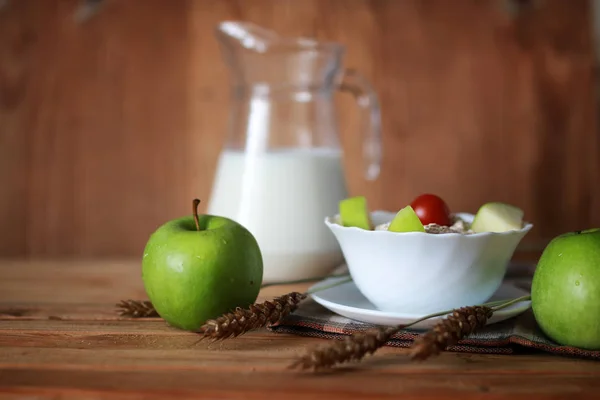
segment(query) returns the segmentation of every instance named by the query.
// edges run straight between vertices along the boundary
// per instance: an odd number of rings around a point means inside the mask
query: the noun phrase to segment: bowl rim
[[[339,212],[334,215],[325,217],[324,222],[330,229],[336,229],[348,231],[360,232],[364,234],[375,235],[384,235],[401,237],[406,236],[416,236],[435,237],[440,239],[451,237],[462,237],[467,239],[473,237],[477,238],[484,236],[505,236],[517,234],[525,234],[533,228],[534,224],[525,220],[522,228],[518,230],[512,230],[501,232],[482,232],[466,234],[455,232],[440,234],[432,234],[425,232],[395,232],[384,230],[368,230],[357,227],[348,227],[341,225],[335,221],[339,216]],[[396,212],[378,209],[369,212],[370,216],[385,214],[395,216]],[[461,217],[471,221],[475,215],[467,212],[455,212],[450,215]]]

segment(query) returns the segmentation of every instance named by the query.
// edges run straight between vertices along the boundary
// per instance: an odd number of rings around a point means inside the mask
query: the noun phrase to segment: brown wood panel
[[[187,87],[188,56],[186,18],[187,4],[183,2],[115,2],[104,7],[101,14],[83,24],[76,23],[73,17],[79,3],[74,1],[37,1],[11,2],[0,16],[14,26],[15,36],[30,38],[19,52],[13,51],[11,62],[24,64],[20,77],[21,87],[12,90],[15,96],[13,108],[8,113],[15,127],[2,135],[20,137],[20,142],[2,149],[27,169],[16,164],[9,176],[9,188],[22,187],[17,195],[2,196],[3,200],[10,199],[12,206],[3,208],[1,220],[26,231],[20,244],[2,243],[2,252],[34,255],[84,255],[139,254],[149,231],[179,208],[178,198],[188,198],[184,181],[180,180],[181,162],[185,163],[188,130]]]
[[[588,0],[530,2],[540,6],[511,15],[504,1],[333,0],[107,1],[98,14],[82,24],[72,18],[79,2],[72,0],[11,0],[0,12],[0,225],[11,227],[0,232],[0,256],[139,256],[150,232],[163,221],[188,212],[192,195],[208,200],[217,158],[226,131],[228,102],[228,78],[212,31],[219,20],[236,18],[252,21],[287,34],[304,34],[347,44],[345,64],[366,74],[380,95],[383,115],[384,157],[381,178],[375,182],[364,181],[360,167],[361,141],[355,104],[349,95],[339,94],[340,124],[348,182],[352,194],[366,194],[373,208],[397,209],[420,192],[431,191],[443,195],[454,209],[473,211],[485,200],[508,201],[522,206],[535,225],[526,242],[548,238],[564,231],[600,224],[599,190],[600,148],[596,118],[596,79]]]

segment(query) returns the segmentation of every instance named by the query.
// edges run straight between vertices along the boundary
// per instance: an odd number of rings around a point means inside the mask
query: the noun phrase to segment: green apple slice
[[[411,206],[406,206],[398,212],[388,227],[388,231],[397,232],[425,232],[425,229],[418,216],[414,210]]]
[[[340,218],[342,226],[351,227],[356,227],[367,230],[371,230],[373,229],[368,210],[366,198],[363,196],[357,196],[342,200],[339,204]]]
[[[471,229],[475,232],[504,232],[514,230],[520,230],[523,226],[523,219],[524,211],[515,206],[499,202],[490,202],[492,203],[487,203],[480,207],[471,225]]]

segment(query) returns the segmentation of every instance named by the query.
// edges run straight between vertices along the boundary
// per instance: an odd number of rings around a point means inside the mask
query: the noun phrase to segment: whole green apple
[[[213,319],[238,307],[246,307],[255,302],[261,286],[263,274],[263,260],[259,246],[254,236],[242,225],[225,217],[210,215],[197,215],[198,200],[194,200],[194,215],[169,221],[160,227],[150,236],[144,251],[142,263],[142,278],[148,296],[159,315],[172,326],[185,330],[195,331],[209,319]]]
[[[600,350],[600,228],[561,234],[550,242],[542,253],[533,276],[531,296],[533,313],[539,326],[546,335],[558,344],[593,350]]]

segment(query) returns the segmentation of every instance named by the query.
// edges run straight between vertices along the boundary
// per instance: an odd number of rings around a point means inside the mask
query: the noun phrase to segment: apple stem
[[[198,199],[194,199],[193,202],[193,214],[194,220],[196,227],[197,231],[200,231],[199,219],[198,214],[198,205],[200,204],[200,200]]]

